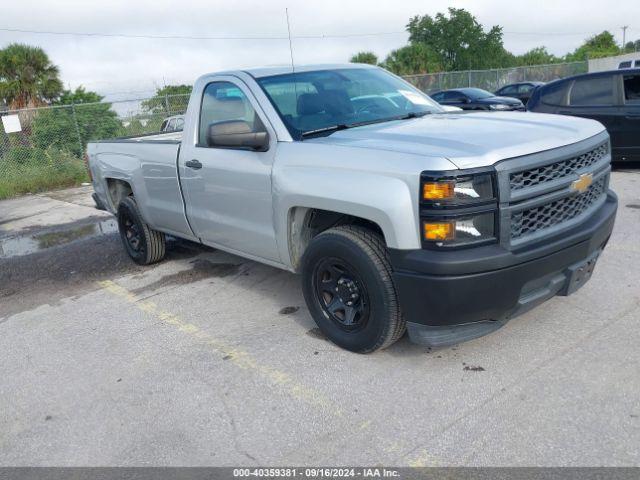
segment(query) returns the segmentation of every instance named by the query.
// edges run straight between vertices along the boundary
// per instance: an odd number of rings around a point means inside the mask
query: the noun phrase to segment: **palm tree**
[[[0,50],[0,103],[4,102],[11,109],[18,109],[39,106],[49,103],[55,99],[62,93],[63,85],[59,78],[59,70],[57,66],[53,65],[43,49],[26,45],[14,43]]]

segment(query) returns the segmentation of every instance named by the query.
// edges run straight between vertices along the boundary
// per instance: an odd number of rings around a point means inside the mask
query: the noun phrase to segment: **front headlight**
[[[489,201],[495,198],[493,179],[492,173],[479,173],[481,174],[444,177],[430,177],[424,174],[422,176],[422,203],[431,204],[437,206],[449,206],[462,205]]]
[[[503,104],[490,104],[489,107],[492,110],[509,110],[511,107],[509,105]]]
[[[497,241],[497,228],[496,224],[497,198],[493,169],[476,169],[472,171],[436,172],[424,172],[421,176],[420,201],[421,233],[423,244],[426,248],[459,247],[493,242]]]
[[[447,218],[440,217],[424,218],[422,222],[423,236],[423,240],[427,242],[433,242],[433,244],[440,247],[445,246],[463,246],[472,244],[490,242],[496,240],[495,225],[495,212],[486,212],[475,215]]]

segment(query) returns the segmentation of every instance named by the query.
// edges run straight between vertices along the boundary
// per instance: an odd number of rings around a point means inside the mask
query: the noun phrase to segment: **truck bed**
[[[166,143],[180,143],[182,139],[183,133],[181,130],[176,132],[160,133],[153,133],[135,136],[125,137],[120,137],[109,139],[93,141],[89,143],[130,143],[134,142],[141,143],[146,143],[151,142],[155,143],[159,142]]]
[[[116,213],[117,205],[109,201],[110,195],[108,188],[109,182],[103,179],[115,179],[125,182],[133,187],[138,206],[147,222],[152,228],[159,229],[171,234],[189,238],[192,234],[185,218],[183,200],[178,176],[177,161],[182,132],[163,133],[124,138],[118,138],[89,143],[87,149],[93,174],[96,193],[102,203],[112,213]]]

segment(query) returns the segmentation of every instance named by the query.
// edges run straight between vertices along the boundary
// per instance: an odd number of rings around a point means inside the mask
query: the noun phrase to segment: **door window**
[[[201,107],[199,127],[199,135],[198,146],[207,146],[206,135],[208,128],[211,124],[234,120],[241,120],[246,122],[253,131],[256,121],[256,113],[249,100],[239,87],[230,82],[211,82],[204,90]]]
[[[459,92],[445,92],[445,94],[444,101],[450,103],[464,103],[466,98],[464,95]]]
[[[624,93],[625,103],[628,104],[640,105],[640,75],[624,75]]]
[[[517,86],[512,86],[514,85],[505,87],[501,90],[500,90],[499,94],[504,96],[515,95],[517,92]]]
[[[570,100],[570,105],[575,106],[605,106],[614,104],[613,76],[599,76],[597,77],[589,77],[576,79],[571,89]]]
[[[541,94],[541,102],[550,105],[564,105],[566,101],[566,93],[569,82],[558,82],[547,85],[543,90]]]
[[[526,94],[531,92],[533,90],[534,86],[530,84],[520,84],[518,88],[518,93],[522,94]]]

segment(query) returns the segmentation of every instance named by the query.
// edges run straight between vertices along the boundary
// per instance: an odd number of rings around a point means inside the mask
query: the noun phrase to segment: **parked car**
[[[410,84],[378,67],[349,64],[332,66],[275,67],[207,74],[196,81],[190,98],[181,141],[173,133],[88,143],[88,155],[95,191],[109,211],[116,215],[124,248],[135,262],[149,265],[165,256],[165,234],[188,239],[301,275],[303,293],[310,314],[324,334],[342,348],[366,353],[393,344],[407,328],[411,341],[432,346],[455,344],[492,332],[517,315],[554,296],[571,294],[587,281],[611,233],[617,206],[616,196],[608,189],[610,169],[609,135],[599,122],[579,118],[507,112],[452,115]],[[406,103],[385,101],[400,95]]]
[[[463,88],[441,91],[430,95],[435,101],[443,105],[452,106],[456,106],[465,110],[497,110],[501,111],[516,110],[524,111],[525,108],[522,102],[516,98],[503,97],[497,96],[485,90],[477,88]]]
[[[534,81],[523,82],[506,85],[495,92],[495,95],[500,96],[515,98],[519,99],[524,105],[526,105],[534,89],[545,84],[544,82]]]
[[[184,115],[175,115],[177,116],[172,116],[164,119],[162,123],[160,128],[160,132],[179,132],[183,130],[184,126]]]
[[[529,111],[576,116],[598,120],[607,128],[611,138],[613,161],[640,161],[640,69],[616,70],[579,75],[552,82],[535,90],[527,107]]]

